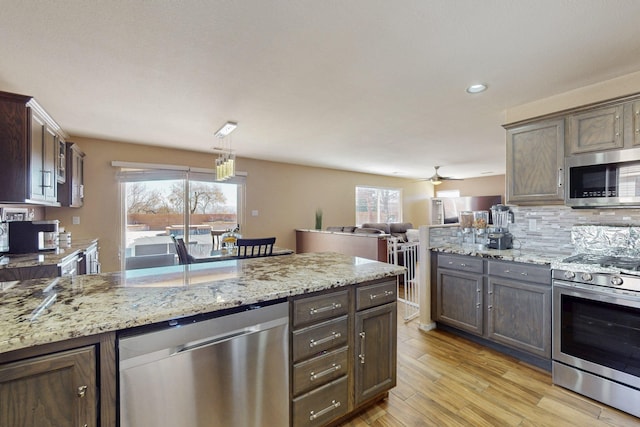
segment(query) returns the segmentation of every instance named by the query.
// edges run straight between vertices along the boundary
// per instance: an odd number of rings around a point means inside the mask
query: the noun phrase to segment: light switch
[[[253,217],[257,217],[259,215],[259,211],[257,210],[253,210],[252,209],[251,214]]]
[[[73,216],[72,219],[72,223],[75,225],[79,225],[80,223],[80,217],[78,216]]]

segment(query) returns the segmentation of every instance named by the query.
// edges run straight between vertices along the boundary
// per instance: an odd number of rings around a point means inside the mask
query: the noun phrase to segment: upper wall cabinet
[[[19,203],[31,203],[52,206],[59,206],[57,198],[57,183],[60,178],[58,169],[59,159],[59,141],[66,136],[60,128],[39,104],[31,97],[4,92],[0,92],[0,145],[4,151],[0,159],[0,182],[8,184],[0,186],[0,202]]]
[[[633,142],[633,146],[640,146],[640,101],[635,101],[632,105],[632,122]]]
[[[85,155],[80,149],[77,144],[67,143],[66,146],[65,160],[66,178],[64,183],[58,185],[58,200],[62,206],[75,207],[80,207],[83,205],[84,191],[84,159]]]
[[[568,137],[569,153],[573,154],[614,149],[620,149],[624,147],[624,119],[625,117],[623,105],[614,105],[576,113],[567,117],[568,129]]]
[[[560,203],[564,201],[563,174],[564,152],[564,119],[555,119],[512,126],[507,126],[507,157],[506,180],[506,197],[507,203],[522,204],[543,202],[548,203]]]

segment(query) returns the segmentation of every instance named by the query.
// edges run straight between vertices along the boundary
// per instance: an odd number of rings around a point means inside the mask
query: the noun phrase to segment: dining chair
[[[211,231],[212,239],[212,249],[214,250],[218,250],[222,249],[222,247],[221,242],[222,244],[221,238],[222,234],[226,232],[222,230],[213,230]]]
[[[194,263],[193,257],[189,255],[185,244],[183,238],[177,238],[172,235],[171,237],[175,244],[176,248],[176,252],[178,256],[179,262],[181,265]]]
[[[273,247],[276,239],[275,237],[270,237],[266,238],[239,238],[236,243],[237,249],[237,258],[247,258],[271,256],[273,251]]]

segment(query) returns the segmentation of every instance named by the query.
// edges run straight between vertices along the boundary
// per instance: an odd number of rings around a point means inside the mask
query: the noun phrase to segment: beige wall
[[[365,185],[402,188],[404,203],[403,210],[404,220],[411,222],[417,227],[428,222],[427,202],[433,193],[431,184],[405,179],[240,158],[237,162],[237,170],[247,172],[245,223],[241,226],[243,235],[250,237],[276,236],[278,246],[295,249],[295,228],[314,228],[316,208],[323,208],[323,227],[331,225],[349,225],[355,223],[354,200],[356,185]],[[85,199],[83,208],[46,208],[47,219],[59,219],[64,227],[72,233],[72,238],[85,238],[96,237],[100,239],[100,256],[104,272],[120,270],[119,250],[121,231],[119,195],[115,169],[110,165],[113,160],[136,162],[168,164],[207,168],[211,167],[215,155],[205,153],[83,138],[71,138],[85,153]],[[80,225],[72,225],[72,216],[80,217]],[[253,210],[258,210],[258,216],[250,216]]]
[[[614,98],[634,94],[640,92],[640,72],[636,72],[621,77],[609,80],[560,94],[508,109],[505,115],[507,124],[552,113]]]
[[[461,196],[486,196],[501,195],[504,202],[505,192],[505,175],[496,175],[469,179],[444,181],[434,189],[436,195],[438,191],[459,190]]]

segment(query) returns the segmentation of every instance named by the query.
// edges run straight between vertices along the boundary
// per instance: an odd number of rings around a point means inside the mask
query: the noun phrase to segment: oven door
[[[640,297],[610,288],[601,288],[597,286],[572,283],[555,280],[553,284],[553,360],[635,388],[640,389]]]

